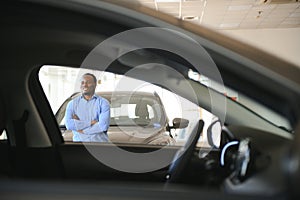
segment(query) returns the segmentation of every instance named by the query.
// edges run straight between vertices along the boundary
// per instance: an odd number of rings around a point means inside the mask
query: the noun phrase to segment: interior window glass
[[[212,80],[205,76],[191,70],[190,69],[188,74],[189,78],[199,82],[221,93],[222,93],[228,97],[251,110],[266,120],[279,127],[281,127],[289,131],[292,131],[292,127],[288,120],[284,117],[275,112],[267,107],[248,97],[228,87],[224,86],[222,86],[218,83]]]
[[[3,130],[3,131],[0,136],[0,140],[7,140],[7,135],[6,130]]]
[[[205,146],[209,147],[206,137],[206,131],[214,116],[209,112],[193,103],[161,87],[113,73],[94,70],[82,69],[67,67],[46,65],[42,67],[39,73],[39,79],[60,127],[65,141],[72,142],[72,131],[66,130],[65,123],[65,112],[68,102],[74,98],[80,95],[80,90],[79,79],[84,73],[88,72],[94,74],[98,79],[95,93],[107,99],[110,104],[110,126],[108,130],[108,135],[112,142],[125,143],[131,143],[126,136],[123,137],[120,131],[129,130],[142,132],[148,130],[152,135],[155,131],[161,133],[156,137],[171,137],[175,141],[168,145],[183,145],[187,140],[191,132],[199,119],[203,119],[205,122],[203,133],[199,139],[198,146]],[[121,79],[130,79],[130,81],[136,81],[139,86],[135,91],[120,91],[116,90]],[[184,128],[173,129],[171,128],[169,132],[167,127],[173,127],[172,120],[175,118],[183,118],[189,120],[188,126]],[[137,143],[145,144],[146,140],[140,139]]]

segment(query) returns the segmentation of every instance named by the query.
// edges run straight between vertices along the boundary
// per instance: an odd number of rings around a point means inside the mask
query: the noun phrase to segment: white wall
[[[290,28],[288,29],[256,29],[234,30],[225,30],[221,32],[230,36],[238,39],[250,44],[254,45],[282,58],[295,64],[300,67],[300,28]]]

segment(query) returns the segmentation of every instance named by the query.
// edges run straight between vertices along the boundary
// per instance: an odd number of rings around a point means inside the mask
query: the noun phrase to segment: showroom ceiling
[[[130,0],[131,1],[135,1],[152,8],[169,14],[182,19],[191,21],[195,23],[205,25],[215,29],[251,29],[274,28],[291,28],[300,27],[300,0]],[[128,0],[122,0],[127,2]]]

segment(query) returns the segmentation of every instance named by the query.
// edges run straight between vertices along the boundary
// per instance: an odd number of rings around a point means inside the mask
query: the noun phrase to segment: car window
[[[80,95],[79,86],[77,82],[80,75],[88,71],[98,76],[98,81],[97,88],[95,93],[109,101],[110,107],[110,126],[108,130],[108,135],[112,142],[123,143],[131,143],[128,138],[131,133],[127,130],[132,130],[132,132],[139,131],[139,133],[148,134],[150,137],[154,135],[158,141],[168,141],[167,144],[172,145],[184,145],[197,122],[200,118],[205,121],[204,132],[199,139],[198,146],[205,146],[209,147],[205,133],[214,116],[209,112],[193,103],[161,87],[127,77],[123,75],[114,74],[114,73],[68,67],[47,65],[42,67],[39,73],[39,79],[60,127],[65,141],[72,142],[72,131],[66,130],[65,123],[65,111],[67,106],[70,101]],[[122,79],[128,79],[135,82],[140,87],[135,90],[124,88],[118,90],[118,83]],[[172,119],[181,118],[189,120],[188,127],[173,129]],[[157,144],[146,140],[135,140],[136,143],[145,144]],[[158,137],[166,139],[158,140]]]
[[[115,97],[114,103],[111,103],[111,120],[110,125],[116,125],[120,124],[125,125],[131,125],[134,119],[137,125],[143,125],[142,121],[141,120],[139,121],[135,119],[145,119],[145,122],[149,121],[148,125],[151,120],[152,125],[156,125],[154,124],[160,125],[159,116],[160,118],[159,113],[161,113],[160,107],[157,108],[159,109],[154,111],[155,107],[155,104],[158,104],[158,102],[155,102],[155,99],[149,99],[145,98],[142,96],[138,97],[130,98],[129,102],[126,98],[119,97]],[[148,103],[144,106],[143,106],[142,102],[146,102]],[[109,99],[107,95],[102,97]],[[146,113],[146,115],[142,114]],[[139,108],[143,107],[142,109]]]
[[[4,131],[0,134],[0,140],[7,140],[7,137],[6,130],[2,130]]]
[[[5,126],[6,128],[5,122],[6,122],[5,118],[6,116],[4,106],[2,103],[3,103],[2,100],[2,98],[0,98],[0,141],[5,140],[7,140],[7,136]]]

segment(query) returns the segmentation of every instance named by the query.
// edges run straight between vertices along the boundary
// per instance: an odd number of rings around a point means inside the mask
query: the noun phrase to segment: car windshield
[[[157,97],[153,95],[146,95],[145,93],[135,94],[131,94],[129,91],[128,94],[124,93],[118,94],[113,93],[101,94],[100,95],[110,101],[111,109],[111,118],[110,125],[113,126],[136,126],[134,125],[143,126],[162,127],[166,122],[165,116],[164,112],[161,107],[161,103]]]
[[[288,120],[284,117],[275,112],[267,107],[250,98],[245,95],[234,90],[233,89],[220,84],[206,77],[205,76],[191,70],[189,72],[189,78],[196,81],[201,83],[212,89],[217,91],[225,95],[230,99],[235,102],[241,105],[262,118],[272,124],[287,131],[292,132],[292,127]]]

